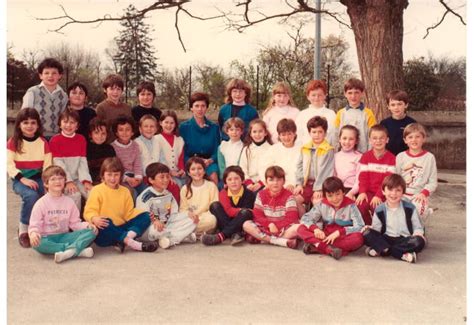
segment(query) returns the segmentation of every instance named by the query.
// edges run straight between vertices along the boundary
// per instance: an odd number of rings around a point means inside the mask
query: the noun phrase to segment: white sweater
[[[274,165],[279,166],[285,171],[285,185],[296,185],[296,173],[298,158],[300,153],[301,147],[296,145],[290,148],[285,147],[282,143],[278,142],[270,147],[266,152],[264,164],[264,169]]]
[[[265,156],[266,152],[271,146],[267,141],[261,145],[257,146],[253,143],[250,144],[248,148],[244,147],[241,154],[239,165],[243,170],[245,175],[245,179],[250,179],[254,182],[262,181],[263,183],[265,180]]]
[[[336,113],[334,111],[324,107],[317,108],[311,105],[309,105],[307,109],[301,110],[296,119],[297,131],[297,138],[300,143],[308,143],[311,139],[308,132],[307,128],[307,124],[310,119],[316,116],[320,116],[326,118],[328,124],[328,128],[326,136],[327,141],[334,147],[336,148],[338,144],[338,139],[337,130],[335,129],[334,122],[336,117]]]

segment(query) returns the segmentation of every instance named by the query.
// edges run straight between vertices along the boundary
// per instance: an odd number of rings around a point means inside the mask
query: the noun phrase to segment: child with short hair
[[[336,259],[360,248],[363,244],[363,237],[360,231],[365,224],[359,211],[353,200],[344,195],[344,183],[338,178],[333,176],[327,178],[323,183],[322,189],[324,198],[300,219],[302,224],[298,229],[298,236],[306,242],[302,251],[306,254],[326,254],[331,256]]]
[[[295,121],[298,128],[298,138],[301,143],[308,143],[311,139],[309,133],[306,128],[307,122],[315,116],[320,116],[326,118],[328,125],[328,129],[326,135],[327,140],[331,146],[336,147],[337,143],[337,131],[334,125],[336,114],[334,111],[326,107],[327,89],[326,83],[322,80],[310,80],[306,87],[306,96],[310,104],[307,108],[299,112]]]
[[[245,221],[243,225],[243,229],[248,235],[246,238],[248,242],[255,243],[264,242],[279,246],[292,248],[293,249],[297,248],[297,230],[299,226],[299,221],[296,201],[292,193],[284,188],[285,178],[285,172],[280,166],[271,166],[266,169],[265,174],[266,188],[258,192],[253,210],[254,220]]]
[[[382,187],[383,194],[385,195],[386,201],[378,206],[374,212],[371,226],[366,227],[363,233],[365,245],[367,245],[366,254],[371,257],[391,255],[393,257],[414,264],[417,260],[417,254],[424,248],[426,241],[422,224],[416,208],[413,204],[402,199],[406,188],[406,184],[402,176],[397,174],[393,174],[388,176],[383,180]]]
[[[218,191],[217,187],[213,182],[208,180],[205,172],[206,168],[204,160],[199,157],[191,157],[186,163],[186,171],[188,178],[186,185],[181,188],[180,195],[181,201],[179,211],[182,213],[187,213],[197,226],[195,232],[199,238],[204,233],[209,232],[215,229],[217,222],[216,218],[209,210],[210,206],[213,202],[218,201]]]
[[[96,117],[96,113],[95,110],[89,107],[86,107],[86,104],[88,93],[87,87],[83,83],[79,82],[75,82],[67,88],[67,93],[69,97],[68,107],[72,110],[76,111],[80,115],[79,124],[77,132],[82,135],[86,138],[89,136],[89,124],[92,119]]]
[[[260,119],[255,119],[250,122],[249,129],[244,141],[244,146],[240,158],[239,165],[245,173],[245,179],[244,183],[250,191],[256,192],[264,187],[264,174],[266,166],[266,152],[272,146],[271,138],[267,130],[265,122]]]
[[[155,135],[158,129],[158,123],[156,119],[153,115],[147,114],[143,115],[139,121],[139,128],[140,136],[133,140],[138,144],[140,153],[140,157],[143,170],[144,175],[146,169],[149,164],[160,161],[161,151],[158,139]]]
[[[425,143],[427,135],[425,128],[420,123],[413,123],[406,126],[403,133],[403,139],[408,146],[408,150],[400,153],[396,157],[396,172],[403,177],[406,183],[406,187],[405,198],[409,199],[416,207],[419,214],[424,224],[433,210],[429,207],[429,197],[437,189],[437,171],[436,160],[433,154],[423,149],[423,144]]]
[[[131,190],[135,199],[147,186],[143,183],[143,171],[139,145],[131,139],[134,133],[135,125],[134,120],[128,116],[120,116],[112,123],[112,132],[115,134],[116,138],[111,144],[115,151],[117,156],[124,168],[123,178],[123,182],[122,184]]]
[[[387,94],[387,103],[391,116],[381,121],[380,124],[387,128],[389,136],[389,141],[387,145],[387,149],[396,156],[400,153],[408,149],[408,148],[403,139],[403,131],[406,126],[412,123],[417,123],[414,119],[408,116],[406,112],[409,102],[408,95],[405,91],[399,90],[393,90]]]
[[[196,227],[196,225],[190,217],[185,213],[178,213],[178,203],[171,193],[167,189],[170,183],[171,177],[169,168],[163,164],[158,162],[153,162],[146,167],[146,174],[148,181],[151,185],[144,190],[138,197],[136,201],[136,208],[148,211],[153,219],[152,223],[139,239],[146,241],[158,241],[160,247],[164,249],[177,245],[192,234]]]
[[[377,123],[373,111],[365,106],[365,105],[361,100],[364,94],[365,86],[361,80],[354,78],[350,78],[344,85],[344,95],[348,101],[348,105],[337,112],[334,123],[336,130],[340,131],[341,127],[348,124],[355,126],[359,130],[360,136],[358,146],[358,150],[363,153],[369,149],[369,129]]]
[[[53,164],[62,167],[66,173],[66,179],[65,194],[73,199],[79,211],[81,209],[81,198],[87,199],[89,192],[92,188],[92,180],[90,175],[86,156],[87,148],[86,139],[81,134],[77,134],[79,119],[79,114],[75,111],[67,109],[60,114],[59,118],[59,122],[61,133],[52,137],[50,141],[50,146],[53,158]]]
[[[366,225],[371,225],[372,221],[371,216],[374,210],[384,199],[381,185],[385,177],[395,172],[395,156],[390,152],[385,149],[388,142],[388,130],[383,126],[377,124],[372,127],[369,132],[369,139],[372,149],[363,154],[359,162],[360,166],[359,180],[359,193],[356,202]]]
[[[21,108],[33,108],[38,111],[44,131],[44,136],[48,139],[59,132],[58,123],[58,118],[61,112],[66,108],[68,100],[68,96],[64,90],[58,85],[63,73],[63,66],[59,61],[53,58],[46,58],[38,65],[37,70],[41,83],[29,88],[24,95]]]
[[[224,133],[228,135],[229,139],[228,141],[223,140],[218,148],[217,157],[218,164],[219,170],[219,176],[223,181],[223,175],[226,168],[230,166],[238,166],[239,164],[240,157],[243,147],[243,143],[241,139],[243,131],[245,127],[244,121],[237,117],[232,117],[225,122],[223,129]]]
[[[109,157],[115,157],[116,155],[114,148],[106,142],[107,136],[107,124],[104,120],[100,120],[97,116],[90,121],[89,126],[89,140],[87,144],[87,154],[86,154],[89,170],[91,177],[93,185],[97,185],[101,182],[100,171],[101,166],[104,160]]]
[[[33,108],[24,108],[18,112],[14,126],[13,135],[7,142],[7,172],[12,181],[13,191],[22,198],[18,234],[19,244],[25,248],[31,247],[28,235],[28,226],[32,209],[37,200],[44,195],[44,189],[41,177],[42,173],[52,162],[52,156],[48,142],[42,136],[42,131],[41,120],[38,112]]]
[[[170,169],[170,173],[174,181],[181,187],[185,184],[185,177],[186,177],[184,169],[185,168],[184,161],[184,139],[179,135],[178,124],[178,120],[176,112],[169,110],[163,112],[160,118],[160,122],[161,132],[156,137],[162,152],[161,158],[161,162],[168,166]]]
[[[322,199],[322,184],[326,178],[333,175],[334,165],[334,149],[325,138],[328,127],[327,121],[324,117],[316,116],[308,120],[307,127],[311,140],[303,145],[300,151],[297,167],[296,178],[296,186],[293,193],[297,196],[297,201],[309,204],[314,204],[318,202]]]
[[[149,213],[140,209],[134,208],[133,200],[130,191],[125,187],[120,185],[123,174],[123,167],[120,161],[117,157],[111,157],[104,160],[100,172],[103,182],[93,187],[84,209],[84,219],[93,224],[100,230],[94,242],[101,247],[114,246],[122,253],[127,246],[136,251],[154,252],[158,247],[157,242],[139,242],[135,240],[141,236],[149,226],[151,222]]]
[[[229,138],[222,130],[224,124],[230,117],[239,117],[244,121],[245,127],[242,134],[246,135],[250,121],[258,118],[258,112],[254,107],[250,105],[251,89],[250,85],[245,81],[241,79],[234,79],[236,78],[230,80],[226,86],[226,103],[220,109],[218,116],[218,122],[221,133],[222,140],[229,140]]]
[[[47,254],[54,254],[54,262],[59,263],[76,256],[89,258],[94,256],[94,252],[92,247],[88,247],[96,237],[97,229],[93,224],[81,221],[79,212],[73,200],[63,194],[66,180],[66,173],[60,166],[50,166],[43,172],[42,179],[47,193],[35,203],[32,212],[28,232],[32,247],[40,253]],[[72,232],[68,232],[71,228]]]
[[[244,240],[242,233],[242,226],[245,221],[253,219],[253,209],[256,196],[253,192],[247,189],[243,184],[245,177],[244,173],[239,166],[232,165],[226,168],[223,175],[223,179],[225,186],[219,193],[219,201],[211,203],[209,211],[217,218],[217,226],[220,231],[216,234],[204,234],[201,241],[205,245],[216,245],[222,243],[227,238],[231,238],[231,245],[236,245]]]
[[[272,96],[265,111],[262,114],[262,119],[266,124],[271,137],[274,144],[278,143],[278,137],[277,126],[280,120],[284,118],[290,119],[294,121],[299,113],[300,113],[299,109],[294,106],[296,106],[291,95],[291,90],[288,84],[284,82],[277,82],[272,89]]]
[[[132,116],[136,123],[138,124],[143,116],[147,115],[151,115],[159,122],[162,113],[160,109],[153,106],[154,99],[156,98],[156,92],[154,83],[150,81],[142,81],[137,87],[137,91],[138,105],[133,107],[131,111]],[[135,136],[139,136],[138,132]]]

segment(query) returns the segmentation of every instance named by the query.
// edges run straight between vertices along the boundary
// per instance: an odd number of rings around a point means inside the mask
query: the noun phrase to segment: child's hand
[[[295,189],[295,186],[291,184],[289,184],[284,187],[289,191],[293,193]]]
[[[94,224],[90,223],[89,222],[88,228],[92,230],[96,236],[98,233],[98,229]]]
[[[181,177],[185,175],[185,171],[184,170],[180,170],[177,172],[177,176],[180,177]]]
[[[97,227],[98,229],[102,229],[107,227],[109,224],[109,220],[108,220],[104,217],[96,216],[91,219],[91,223]]]
[[[382,203],[382,201],[379,197],[375,196],[374,196],[371,201],[370,204],[371,207],[374,208],[378,206],[378,205]]]
[[[71,195],[77,192],[78,190],[77,186],[72,181],[67,183],[66,184],[65,189],[65,193]]]
[[[91,191],[91,190],[93,187],[92,183],[88,182],[85,182],[84,185],[85,190],[87,191]]]
[[[39,233],[35,232],[31,232],[29,235],[30,241],[31,246],[34,247],[38,247],[41,241],[41,235]]]
[[[194,223],[197,224],[199,223],[199,217],[198,215],[193,213],[194,212],[189,211],[188,214],[189,218],[192,220],[193,220]]]
[[[20,180],[21,183],[30,188],[36,191],[37,189],[38,191],[39,186],[37,182],[33,180],[29,179],[25,177],[22,177]]]
[[[164,230],[165,226],[163,223],[158,220],[154,220],[153,223],[154,228],[158,231],[160,232]]]
[[[367,230],[372,228],[370,227],[372,226],[366,225],[359,231],[362,233],[363,233]]]
[[[277,234],[278,233],[278,229],[274,223],[270,223],[268,227],[270,232],[273,234]]]
[[[340,233],[338,229],[337,231],[336,231],[332,233],[323,240],[326,244],[332,245],[336,239],[340,236]]]
[[[253,192],[257,190],[258,188],[256,187],[257,183],[254,183],[249,185],[248,184],[247,189],[248,189]]]
[[[297,185],[294,189],[293,191],[293,195],[295,195],[302,194],[303,192],[303,187],[301,185]]]
[[[314,231],[314,236],[318,239],[322,240],[326,237],[323,231],[318,228],[317,227]]]
[[[355,195],[350,192],[349,191],[346,195],[346,197],[347,197],[355,201],[356,199]]]
[[[137,186],[141,183],[141,179],[133,178],[129,178],[128,184],[132,187],[133,187],[133,188]]]
[[[313,205],[315,205],[321,201],[322,197],[322,191],[315,191],[312,196],[311,202],[312,200]]]
[[[359,205],[364,201],[368,201],[367,194],[365,193],[360,193],[357,198],[355,202],[357,204],[355,205]]]
[[[213,160],[211,159],[204,159],[205,166],[207,167],[213,163]]]
[[[426,205],[427,201],[427,197],[422,193],[418,193],[420,194],[415,195],[413,199],[414,202],[425,203]]]

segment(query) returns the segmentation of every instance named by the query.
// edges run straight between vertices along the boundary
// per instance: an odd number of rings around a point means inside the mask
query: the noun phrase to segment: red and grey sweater
[[[265,189],[258,192],[253,211],[254,213],[254,221],[259,225],[266,227],[268,227],[270,223],[274,223],[279,230],[287,227],[298,222],[299,220],[296,201],[292,193],[286,189],[282,189],[282,191],[273,197],[268,189]]]
[[[387,151],[379,158],[375,157],[373,150],[369,150],[363,154],[359,162],[360,166],[359,181],[359,193],[370,193],[382,199],[383,195],[381,186],[384,178],[389,175],[395,173],[395,156],[391,152]]]

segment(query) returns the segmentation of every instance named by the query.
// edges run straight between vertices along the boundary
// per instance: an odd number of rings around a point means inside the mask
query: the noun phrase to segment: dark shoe
[[[158,248],[158,243],[156,241],[153,241],[149,242],[143,242],[142,245],[142,251],[145,252],[153,252],[157,250]]]
[[[303,247],[303,252],[308,255],[309,254],[319,254],[319,251],[318,253],[317,249],[314,244],[309,243],[305,243]]]
[[[204,234],[201,238],[201,242],[205,245],[209,246],[216,245],[222,243],[222,242],[219,236],[218,235],[210,234]]]
[[[231,238],[231,243],[229,243],[233,246],[237,245],[243,242],[246,239],[239,233],[234,233]]]
[[[125,249],[125,244],[122,242],[118,242],[114,245],[114,249],[118,251],[119,253],[123,253]]]
[[[339,260],[342,256],[342,249],[332,246],[328,246],[329,250],[329,255],[333,257],[334,259]]]
[[[28,233],[23,233],[19,234],[19,238],[18,236],[20,246],[24,248],[30,248],[31,246],[29,237]]]
[[[292,249],[296,249],[298,247],[298,243],[297,239],[288,239],[287,242],[287,247]]]
[[[245,237],[245,241],[246,241],[251,244],[260,244],[261,242],[261,241],[254,237],[248,234],[246,234]]]

